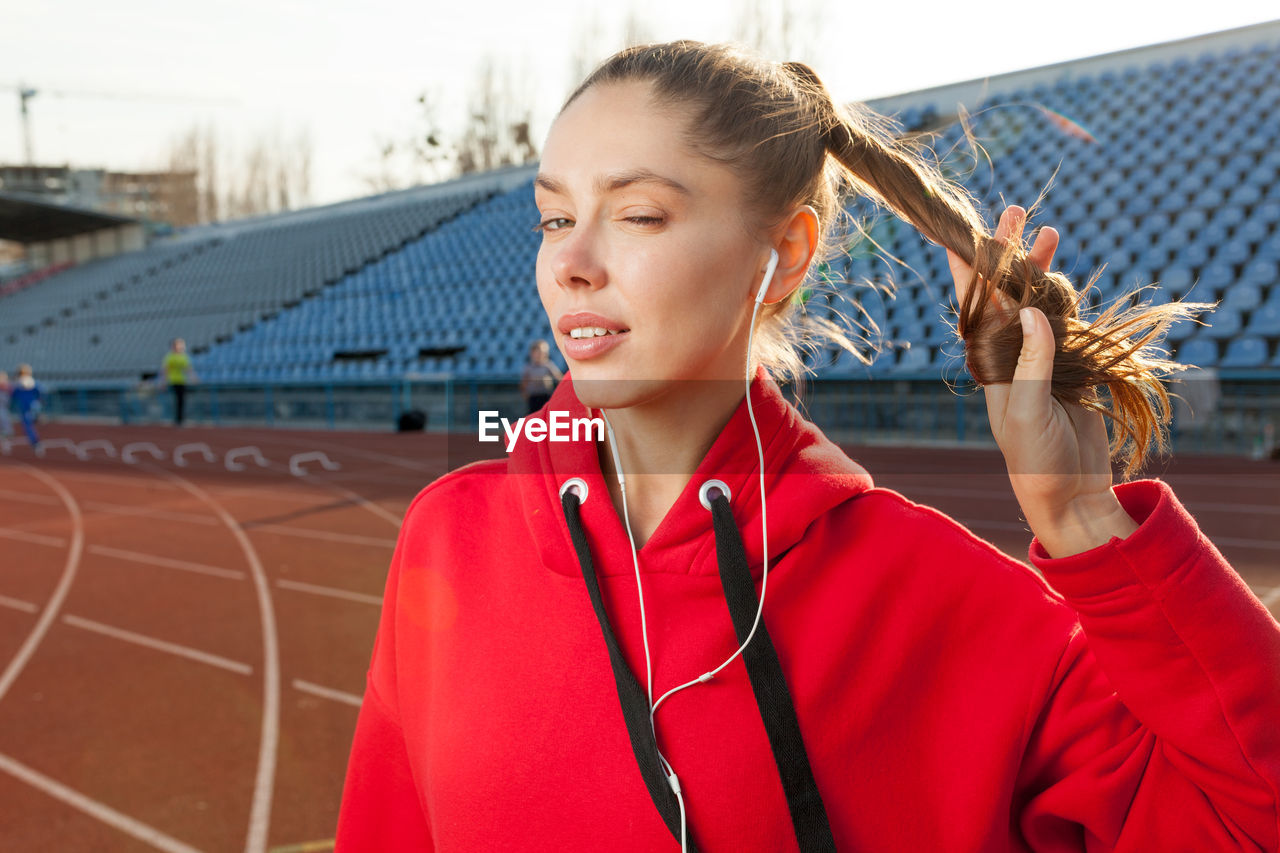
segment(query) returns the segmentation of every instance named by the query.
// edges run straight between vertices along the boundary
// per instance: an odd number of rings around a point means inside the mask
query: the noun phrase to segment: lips
[[[557,321],[556,328],[561,334],[561,349],[566,357],[579,361],[595,358],[622,344],[629,338],[630,330],[622,324],[609,318],[589,312],[579,312],[564,315]],[[570,334],[574,328],[602,328],[615,334],[575,339]]]
[[[578,312],[576,313],[562,315],[557,324],[556,328],[562,334],[568,336],[574,328],[592,327],[603,328],[609,331],[624,332],[629,331],[623,324],[600,315],[588,312]]]

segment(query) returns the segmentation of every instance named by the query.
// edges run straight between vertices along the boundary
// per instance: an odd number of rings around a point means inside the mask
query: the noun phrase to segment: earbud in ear
[[[767,292],[779,262],[779,256],[776,249],[771,249],[770,259],[769,259],[763,281],[755,300],[756,303],[763,303]]]

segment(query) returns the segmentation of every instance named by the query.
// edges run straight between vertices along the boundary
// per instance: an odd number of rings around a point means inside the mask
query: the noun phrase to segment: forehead
[[[695,151],[688,141],[690,108],[660,103],[653,97],[649,82],[629,81],[599,84],[588,89],[564,109],[551,127],[541,159],[540,174],[572,192],[585,191],[603,176],[645,173],[662,176],[693,191],[717,191],[736,185],[731,172],[724,165]]]

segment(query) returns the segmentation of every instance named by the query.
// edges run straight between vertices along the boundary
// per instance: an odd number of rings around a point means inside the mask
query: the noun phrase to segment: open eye
[[[534,231],[543,232],[560,230],[572,224],[572,220],[564,217],[552,217],[539,221],[533,228]]]

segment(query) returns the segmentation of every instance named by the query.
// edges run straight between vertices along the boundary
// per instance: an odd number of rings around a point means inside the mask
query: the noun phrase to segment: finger
[[[1060,239],[1059,233],[1054,228],[1047,226],[1040,229],[1032,247],[1028,254],[1028,260],[1043,271],[1048,271],[1052,263],[1053,257],[1059,245]]]
[[[993,237],[998,241],[1006,242],[1013,238],[1020,237],[1026,220],[1026,210],[1018,205],[1011,205],[1002,213]]]
[[[1020,313],[1023,329],[1023,342],[1009,391],[1005,417],[1006,424],[1019,431],[1026,430],[1029,434],[1042,427],[1051,415],[1051,384],[1055,351],[1055,342],[1051,327],[1044,313],[1036,308],[1024,308]]]

